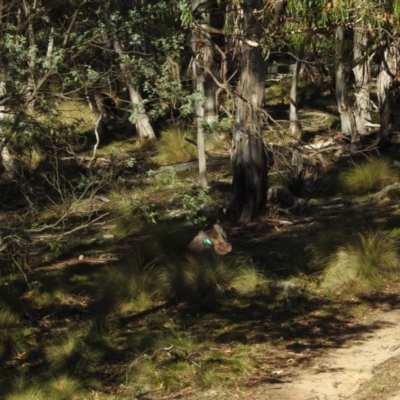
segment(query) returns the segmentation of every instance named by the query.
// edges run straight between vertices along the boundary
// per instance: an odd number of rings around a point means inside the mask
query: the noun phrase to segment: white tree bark
[[[297,94],[299,73],[302,66],[302,61],[299,59],[304,55],[300,52],[298,61],[296,59],[295,68],[293,74],[291,86],[290,97],[290,109],[289,114],[290,126],[289,128],[291,136],[297,139],[301,139],[302,129],[299,119],[298,114],[298,109]]]
[[[200,185],[205,189],[208,185],[206,167],[204,129],[204,124],[214,122],[216,117],[215,92],[215,84],[213,80],[204,69],[204,66],[211,69],[213,62],[213,52],[210,35],[203,31],[197,30],[192,32],[192,48],[194,56],[192,67],[193,89],[201,97],[194,103],[195,118],[197,129],[197,140],[199,164],[199,171]],[[202,11],[197,8],[204,2],[201,0],[192,0],[192,11]],[[207,12],[202,12],[201,23],[208,25],[210,17]]]
[[[347,77],[344,49],[344,27],[339,25],[336,29],[336,37],[339,59],[336,66],[335,77],[336,100],[341,121],[341,129],[344,135],[350,138],[352,143],[357,141],[357,135],[354,114],[349,102],[346,86],[346,75]]]
[[[370,78],[370,67],[368,58],[363,56],[362,50],[367,46],[367,35],[366,31],[361,25],[354,30],[354,44],[353,48],[354,60],[359,58],[364,59],[353,68],[355,79],[355,121],[358,134],[365,135],[369,133],[369,129],[366,125],[367,122],[371,120],[370,109],[370,97],[368,85]]]

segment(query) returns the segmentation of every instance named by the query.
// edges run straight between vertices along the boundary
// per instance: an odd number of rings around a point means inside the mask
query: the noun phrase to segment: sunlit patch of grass
[[[223,259],[213,254],[201,254],[197,255],[191,255],[181,260],[171,263],[162,269],[159,276],[160,286],[159,290],[163,296],[170,298],[177,297],[188,301],[205,302],[217,298],[222,295],[226,289],[230,286],[232,280],[235,276],[237,269],[237,265],[229,259]]]
[[[139,258],[126,263],[106,268],[99,276],[97,287],[97,299],[94,304],[95,309],[105,315],[113,313],[116,314],[124,314],[132,312],[139,312],[145,310],[153,305],[153,296],[156,289],[156,273],[152,265],[143,265]]]
[[[230,146],[230,144],[229,140],[222,140],[217,136],[213,134],[210,134],[206,136],[205,140],[205,144],[206,150],[211,152],[214,153],[222,154],[224,153],[228,154]]]
[[[197,157],[197,147],[185,140],[185,137],[193,138],[193,135],[188,131],[178,128],[171,127],[163,132],[162,133],[161,137],[157,143],[156,150],[156,154],[153,158],[155,162],[165,165],[188,161]]]
[[[41,400],[46,399],[46,396],[43,390],[38,387],[38,385],[32,387],[16,391],[17,392],[9,394],[5,398],[5,400]]]
[[[281,82],[272,84],[268,87],[265,90],[265,101],[270,105],[274,105],[284,103],[288,103],[289,101],[289,97],[290,85],[282,84],[282,80]]]
[[[346,193],[359,194],[364,194],[380,190],[386,185],[397,182],[400,176],[398,171],[392,166],[390,160],[383,158],[374,158],[357,165],[340,175],[339,178],[340,185]]]
[[[67,375],[62,375],[55,377],[49,382],[45,386],[46,392],[49,399],[66,400],[78,400],[83,398],[82,393],[82,388],[80,383],[78,380]]]
[[[359,233],[350,238],[331,255],[323,276],[322,287],[332,291],[336,291],[350,293],[361,293],[366,292],[379,283],[379,278],[387,275],[400,269],[400,260],[398,252],[397,245],[394,240],[379,230],[374,232]]]
[[[233,385],[237,386],[239,382],[237,378],[238,376],[247,371],[251,371],[254,367],[254,362],[246,355],[236,349],[230,353],[226,353],[220,350],[216,350],[209,352],[203,357],[200,370],[196,374],[195,378],[198,385],[204,388],[214,388],[229,385]]]
[[[4,361],[10,357],[18,351],[18,339],[21,335],[20,316],[14,311],[6,304],[0,302],[0,361]]]
[[[266,282],[266,277],[254,268],[252,267],[243,267],[238,270],[231,282],[231,286],[240,294],[245,294],[256,290],[261,288]]]
[[[83,102],[75,101],[64,101],[57,104],[57,109],[60,113],[60,121],[67,124],[72,123],[76,124],[78,121],[80,124],[80,129],[88,129],[92,127],[95,121],[95,117],[90,109],[89,105]]]
[[[132,362],[127,372],[128,384],[136,393],[154,389],[161,386],[167,391],[190,385],[201,387],[219,387],[220,385],[237,381],[237,375],[249,370],[253,367],[254,362],[243,354],[228,353],[215,347],[212,343],[196,341],[187,334],[173,333],[162,338],[154,343],[154,350],[147,351]]]
[[[53,371],[68,371],[73,372],[86,370],[86,369],[89,364],[89,349],[83,339],[79,337],[76,333],[73,332],[58,338],[45,348],[46,360]]]

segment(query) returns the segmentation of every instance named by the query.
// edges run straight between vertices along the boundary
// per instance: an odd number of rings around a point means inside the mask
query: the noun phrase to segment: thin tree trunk
[[[209,34],[203,31],[198,32],[192,31],[192,48],[194,56],[192,67],[193,89],[199,94],[201,98],[195,101],[194,107],[195,113],[195,118],[197,129],[197,141],[199,164],[199,170],[200,184],[205,189],[208,185],[206,167],[204,129],[204,124],[214,122],[216,113],[215,100],[215,84],[212,78],[204,71],[204,65],[212,70],[214,54],[211,44],[211,39]],[[192,0],[192,12],[202,12],[198,8],[204,2],[201,0]],[[202,24],[209,25],[210,15],[206,11],[201,13],[201,20]]]
[[[251,47],[243,41],[239,44],[241,48],[240,57],[240,77],[237,90],[239,94],[236,101],[235,124],[233,130],[231,149],[231,158],[233,170],[233,191],[229,209],[233,218],[240,222],[246,223],[260,215],[266,210],[267,188],[267,157],[262,136],[263,119],[261,109],[264,94],[267,65],[263,57],[261,46]],[[244,31],[248,37],[254,38],[261,36],[261,26],[252,20],[253,15],[252,0],[246,0],[244,6]]]
[[[346,72],[345,51],[344,27],[339,25],[336,29],[336,38],[339,56],[339,59],[336,66],[335,77],[336,99],[341,121],[341,129],[344,135],[350,138],[352,143],[357,141],[355,120],[352,108],[351,108],[347,94],[346,81],[347,74]]]
[[[367,122],[371,120],[370,109],[370,97],[368,85],[370,78],[370,67],[368,58],[363,57],[363,62],[360,63],[353,68],[355,79],[355,120],[357,133],[361,135],[365,135],[369,133],[369,129],[366,125]],[[367,46],[367,34],[361,25],[355,29],[354,36],[354,45],[353,54],[355,60],[363,56],[362,50]]]
[[[95,97],[94,93],[91,91],[87,91],[86,96],[90,107],[94,115],[96,123],[95,124],[95,128],[96,136],[100,143],[104,144],[106,142],[110,135],[107,125],[104,120],[103,116],[98,107]]]
[[[156,139],[156,137],[145,109],[142,105],[142,98],[139,92],[131,83],[132,77],[128,67],[124,61],[125,52],[124,52],[122,44],[114,29],[112,27],[112,38],[114,50],[120,58],[120,65],[121,71],[125,79],[132,107],[135,112],[135,125],[140,141],[151,141]],[[111,26],[110,6],[110,2],[108,1],[105,6],[104,12],[107,26]]]
[[[289,126],[291,136],[299,140],[301,139],[302,132],[302,128],[298,116],[298,109],[297,94],[299,74],[302,64],[301,58],[303,57],[303,51],[299,52],[299,57],[296,61],[292,79],[290,95],[290,113],[289,117],[290,123],[290,128]]]
[[[199,167],[199,171],[200,183],[201,187],[206,188],[208,184],[206,168],[205,145],[203,123],[204,125],[204,117],[205,113],[204,106],[204,97],[205,93],[204,88],[204,72],[199,66],[197,62],[193,62],[193,80],[196,85],[195,89],[198,94],[200,94],[203,100],[197,100],[195,103],[195,117],[197,128],[197,143],[198,151]]]

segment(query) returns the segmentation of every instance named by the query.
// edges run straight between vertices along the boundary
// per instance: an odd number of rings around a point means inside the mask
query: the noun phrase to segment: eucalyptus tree
[[[191,37],[192,59],[192,76],[193,90],[196,95],[194,103],[194,109],[195,121],[197,128],[197,141],[199,165],[199,171],[200,183],[203,188],[207,188],[208,184],[206,169],[205,144],[205,123],[214,121],[216,113],[215,98],[215,83],[205,69],[212,70],[214,61],[213,48],[210,34],[204,29],[210,26],[210,13],[205,3],[201,0],[192,0],[191,8],[193,21],[191,21],[193,25]]]
[[[232,23],[232,30],[235,35],[231,39],[231,43],[235,44],[238,56],[239,74],[236,90],[234,128],[233,126],[231,149],[231,159],[233,171],[233,183],[232,194],[229,209],[235,219],[240,222],[247,222],[252,220],[263,213],[266,209],[268,169],[268,160],[263,138],[264,115],[261,108],[264,96],[267,64],[261,42],[263,35],[262,18],[259,16],[264,3],[247,0],[243,2],[232,1],[227,23]]]
[[[360,2],[360,0],[348,1],[339,0],[327,2],[323,0],[312,0],[308,2],[300,2],[293,0],[288,0],[287,14],[288,20],[287,30],[303,34],[310,37],[310,44],[322,37],[326,42],[330,38],[331,51],[335,56],[335,92],[338,109],[341,121],[341,131],[353,142],[357,141],[360,134],[368,133],[367,123],[370,119],[370,99],[368,85],[370,77],[369,70],[369,58],[373,52],[368,33],[371,28],[371,16],[373,8],[379,6],[373,1]],[[347,87],[348,77],[352,68],[355,78],[355,97],[353,102],[349,97]]]

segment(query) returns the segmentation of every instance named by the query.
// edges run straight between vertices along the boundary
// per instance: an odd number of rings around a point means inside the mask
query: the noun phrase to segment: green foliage
[[[379,278],[386,276],[391,273],[399,271],[400,267],[400,260],[398,252],[398,247],[395,241],[378,229],[376,232],[359,233],[350,238],[346,243],[344,243],[330,256],[329,261],[323,276],[322,287],[330,290],[351,293],[365,292],[379,283]]]
[[[357,194],[364,194],[382,189],[386,185],[397,182],[399,178],[399,173],[391,164],[390,160],[383,158],[373,158],[357,165],[345,172],[339,176],[340,184],[345,192]]]

